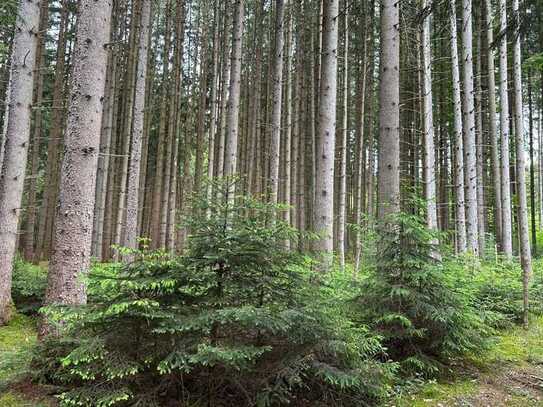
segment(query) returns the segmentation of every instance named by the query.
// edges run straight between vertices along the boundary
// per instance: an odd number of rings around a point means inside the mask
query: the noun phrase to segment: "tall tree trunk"
[[[226,114],[226,136],[224,166],[224,176],[231,177],[236,173],[237,163],[238,138],[239,130],[240,91],[241,73],[242,46],[244,11],[244,0],[235,0],[233,3],[233,12],[234,16],[233,20],[232,43],[228,104]],[[234,189],[233,185],[229,192],[229,201],[233,203],[234,195]]]
[[[315,197],[313,208],[313,227],[315,232],[321,235],[314,243],[314,249],[323,255],[322,262],[322,271],[327,271],[331,267],[333,247],[334,191],[334,174],[336,117],[338,38],[338,26],[339,0],[325,0],[323,6],[322,45],[320,70],[321,70],[319,99],[318,104],[317,138],[314,158],[316,162]]]
[[[501,248],[502,236],[502,206],[500,162],[499,153],[498,132],[496,122],[496,105],[495,82],[495,68],[493,42],[492,10],[492,4],[491,0],[485,0],[486,12],[486,21],[487,27],[486,31],[487,63],[488,99],[489,131],[489,137],[491,142],[492,172],[494,199],[494,226],[497,244]]]
[[[224,165],[227,128],[228,105],[229,97],[231,61],[230,53],[234,51],[231,47],[234,40],[230,41],[231,35],[230,27],[233,20],[233,15],[236,9],[231,6],[231,1],[227,0],[225,3],[225,22],[223,30],[223,47],[224,52],[222,57],[223,69],[221,76],[222,83],[222,87],[220,109],[220,130],[217,154],[217,177],[222,178],[225,174],[225,169]]]
[[[286,45],[285,49],[286,57],[286,83],[285,87],[286,91],[285,98],[285,135],[283,140],[284,148],[284,183],[283,200],[286,205],[290,205],[292,198],[291,192],[292,188],[292,162],[291,158],[292,152],[292,141],[293,119],[292,111],[293,105],[292,97],[293,91],[293,74],[292,70],[293,64],[293,5],[290,1],[288,12],[288,21]],[[287,225],[291,224],[290,208],[284,211],[284,220]],[[286,242],[287,249],[290,247],[290,242]]]
[[[525,143],[523,106],[522,91],[522,79],[520,27],[519,4],[519,0],[513,0],[513,13],[515,21],[515,31],[513,50],[513,72],[514,102],[516,158],[516,170],[518,201],[519,208],[518,212],[520,251],[520,257],[523,273],[523,323],[525,328],[528,328],[529,305],[529,283],[532,271],[529,233],[528,212],[525,172],[526,163],[524,147]]]
[[[126,202],[126,216],[124,246],[133,249],[137,249],[138,225],[138,206],[140,179],[141,154],[144,125],[146,93],[149,40],[149,35],[151,28],[151,0],[141,0],[141,9],[140,13],[138,47],[134,104],[134,117],[132,125],[131,146],[130,151],[129,172]]]
[[[269,180],[270,186],[270,202],[275,204],[278,202],[279,180],[280,154],[281,126],[282,94],[283,57],[284,47],[284,0],[275,0],[276,7],[275,36],[275,52],[273,62],[273,103],[271,119],[270,150],[270,176]]]
[[[111,0],[82,0],[79,6],[79,16],[76,33],[76,40],[70,96],[70,103],[66,135],[66,146],[62,164],[59,204],[55,221],[55,232],[54,249],[48,273],[48,283],[45,298],[45,304],[82,304],[86,302],[86,290],[84,284],[80,281],[81,275],[87,272],[90,265],[90,257],[97,167],[100,138],[102,105],[107,67],[107,51],[106,46],[110,37],[110,24],[112,5]],[[42,335],[50,332],[47,326],[43,324],[40,331]]]
[[[485,204],[484,181],[484,142],[483,119],[483,97],[482,82],[483,78],[482,69],[482,35],[481,31],[482,25],[480,13],[476,13],[477,17],[476,42],[477,51],[476,60],[475,95],[476,143],[476,165],[477,187],[477,208],[478,242],[479,252],[483,257],[485,245]]]
[[[346,244],[345,235],[346,213],[347,165],[347,141],[348,137],[349,89],[349,76],[348,72],[349,66],[348,62],[349,54],[349,17],[348,8],[345,6],[344,15],[344,47],[343,70],[343,111],[340,146],[339,183],[338,193],[339,197],[338,213],[337,248],[339,263],[341,271],[345,270],[345,248]]]
[[[456,5],[456,0],[450,0],[450,19],[451,41],[452,69],[453,93],[453,99],[455,143],[455,194],[456,216],[456,248],[459,253],[464,253],[467,248],[464,193],[464,153],[463,142],[462,119],[461,90],[457,40]]]
[[[48,2],[43,1],[40,7],[40,18],[38,34],[38,41],[36,55],[36,71],[34,85],[34,126],[32,140],[32,146],[31,157],[29,165],[30,172],[26,178],[29,180],[26,210],[26,224],[24,234],[24,258],[28,261],[34,260],[35,229],[37,209],[37,184],[41,145],[44,132],[43,119],[43,96],[44,74],[46,65],[45,34],[47,29],[49,13],[48,6]]]
[[[8,105],[7,109],[4,151],[0,180],[0,326],[10,321],[11,313],[11,285],[13,260],[15,255],[17,238],[17,230],[20,216],[31,126],[31,110],[35,72],[36,55],[38,38],[37,33],[39,26],[40,4],[39,0],[20,1],[17,10],[17,18],[12,50]]]
[[[130,160],[131,137],[134,115],[135,81],[137,65],[138,28],[138,16],[140,15],[142,6],[141,1],[134,1],[132,4],[132,10],[128,48],[127,64],[125,76],[124,87],[123,106],[124,110],[121,119],[123,124],[121,128],[122,146],[119,183],[118,185],[119,191],[114,242],[115,245],[123,245],[126,228],[127,212],[126,214],[127,192],[127,185]],[[119,253],[117,251],[114,256],[118,257]]]
[[[219,60],[220,40],[219,36],[220,10],[219,1],[215,0],[213,25],[214,23],[213,47],[212,78],[211,82],[210,113],[209,137],[208,158],[208,168],[207,173],[208,181],[212,180],[214,176],[216,143],[218,110],[219,67]],[[211,181],[207,188],[207,200],[211,202],[213,189]]]
[[[537,257],[537,234],[536,221],[537,223],[536,214],[536,193],[535,170],[536,162],[534,156],[534,137],[533,114],[532,82],[531,70],[528,70],[528,81],[529,114],[529,143],[530,165],[530,194],[531,224],[531,234],[533,255]]]
[[[512,258],[512,224],[511,203],[510,180],[510,161],[509,140],[510,136],[509,129],[509,107],[507,57],[507,15],[506,0],[500,0],[500,27],[502,34],[500,41],[500,80],[499,84],[500,98],[501,159],[501,182],[502,214],[502,249],[507,258]]]
[[[435,153],[434,138],[433,102],[432,87],[432,67],[431,34],[430,29],[433,4],[431,0],[422,0],[422,8],[425,15],[422,25],[421,42],[422,40],[422,73],[423,79],[422,83],[423,97],[423,114],[424,136],[424,180],[425,184],[426,222],[429,229],[433,230],[437,230],[438,226],[437,221],[437,209],[436,204],[437,200],[436,187]]]
[[[365,161],[365,142],[364,138],[365,120],[366,94],[367,73],[369,68],[367,58],[367,44],[364,40],[361,60],[358,68],[359,72],[357,96],[356,129],[356,146],[355,177],[356,181],[354,203],[354,224],[360,225],[362,218],[362,214],[365,196],[364,192],[364,183],[365,173],[364,169]],[[354,245],[355,255],[354,272],[358,273],[360,267],[362,251],[362,242],[360,230],[355,230],[355,241]],[[364,28],[362,31],[362,38],[365,38],[369,19],[365,17],[364,22]]]
[[[462,45],[463,76],[464,120],[463,122],[465,135],[465,163],[466,173],[464,174],[467,182],[466,189],[466,217],[467,241],[468,249],[475,254],[479,253],[478,238],[477,195],[476,145],[475,111],[474,94],[473,58],[472,47],[472,0],[462,0]]]
[[[380,68],[380,90],[379,99],[380,103],[379,120],[379,153],[378,164],[379,218],[383,220],[389,215],[400,211],[400,121],[399,109],[400,95],[399,89],[400,63],[399,4],[394,0],[381,0],[381,45]]]
[[[96,194],[96,199],[94,215],[93,240],[93,255],[100,261],[104,260],[103,251],[104,224],[106,220],[105,216],[107,199],[107,188],[111,170],[109,165],[112,161],[110,158],[111,153],[113,118],[114,98],[116,83],[116,76],[117,62],[116,57],[110,49],[110,55],[108,64],[108,71],[106,79],[106,92],[104,102],[104,108],[102,122],[100,149],[100,155],[98,163]]]
[[[155,181],[153,187],[153,193],[151,219],[151,225],[152,247],[157,248],[161,247],[161,231],[164,226],[161,222],[161,208],[163,191],[167,186],[164,181],[165,164],[164,161],[167,126],[168,96],[170,92],[170,58],[169,58],[171,43],[171,0],[167,0],[165,7],[165,23],[164,40],[163,59],[162,63],[163,67],[161,96],[159,125],[157,145],[155,173]]]
[[[42,204],[40,209],[36,253],[35,261],[45,258],[49,258],[49,254],[52,237],[52,229],[58,190],[59,152],[62,141],[65,119],[65,70],[66,62],[68,19],[69,16],[67,0],[63,0],[61,4],[59,30],[57,45],[57,52],[55,66],[55,75],[54,79],[52,109],[51,126],[47,151],[47,161],[45,173],[44,185],[47,185],[43,192]]]

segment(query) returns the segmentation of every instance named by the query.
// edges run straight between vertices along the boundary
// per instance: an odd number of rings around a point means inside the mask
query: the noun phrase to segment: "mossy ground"
[[[20,382],[20,375],[26,371],[28,362],[28,358],[25,350],[31,348],[36,341],[36,321],[32,318],[20,314],[16,314],[8,326],[0,327],[0,407],[47,407],[51,405],[48,401],[41,397],[28,383]],[[18,383],[16,385],[10,384],[14,382]]]
[[[543,406],[543,317],[533,318],[528,331],[519,327],[503,332],[498,338],[496,343],[490,350],[471,357],[448,378],[438,381],[424,384],[413,394],[402,395],[388,405],[398,407],[530,407]]]

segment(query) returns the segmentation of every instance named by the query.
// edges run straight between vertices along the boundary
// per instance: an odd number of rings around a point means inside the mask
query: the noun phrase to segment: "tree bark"
[[[6,324],[11,319],[11,285],[13,261],[15,255],[17,238],[17,230],[20,216],[30,134],[31,114],[37,45],[38,40],[37,33],[39,26],[40,4],[39,0],[20,1],[17,10],[17,19],[12,49],[8,104],[7,108],[4,152],[0,180],[0,325]]]
[[[464,175],[467,183],[466,188],[466,218],[467,240],[468,251],[470,250],[475,254],[479,253],[478,237],[477,192],[476,141],[474,90],[472,39],[472,0],[462,0],[462,50],[463,72],[463,94],[464,118],[463,122],[466,142],[464,147],[466,160],[465,164],[466,172]]]
[[[140,13],[136,79],[134,102],[134,117],[132,125],[131,146],[130,151],[129,172],[126,202],[126,216],[124,246],[133,249],[137,249],[138,225],[138,206],[140,179],[141,154],[144,124],[146,92],[149,40],[149,33],[151,29],[151,0],[142,0]]]
[[[512,6],[515,24],[515,38],[513,46],[513,72],[514,102],[516,158],[516,170],[518,201],[519,208],[518,213],[519,230],[520,252],[520,257],[523,274],[523,323],[525,328],[528,328],[529,306],[529,285],[532,269],[528,217],[527,192],[525,176],[526,161],[524,148],[525,144],[524,123],[522,91],[522,79],[520,27],[519,4],[519,0],[513,0]]]
[[[507,62],[507,38],[506,34],[507,26],[507,15],[506,0],[500,0],[500,27],[502,34],[500,41],[500,80],[499,84],[500,100],[501,158],[501,171],[502,225],[502,250],[507,258],[512,258],[512,223],[511,204],[510,181],[510,161],[509,140],[510,136],[509,129],[509,106]]]
[[[379,218],[385,220],[389,214],[400,212],[400,120],[399,109],[400,95],[399,91],[400,61],[399,5],[396,0],[381,0],[381,45],[380,68],[380,90],[379,99],[380,103],[379,120],[379,149],[378,166]]]
[[[224,176],[231,177],[235,175],[237,166],[237,158],[239,125],[240,93],[241,71],[242,49],[243,23],[244,17],[244,0],[235,0],[233,3],[233,10],[234,16],[232,36],[232,47],[230,69],[229,96],[226,114],[226,136],[224,166]],[[229,201],[233,203],[234,195],[234,187],[232,186],[229,192]]]
[[[438,226],[437,221],[437,209],[436,204],[437,200],[436,187],[435,153],[434,138],[433,102],[432,87],[432,63],[431,40],[430,23],[431,25],[431,10],[433,6],[432,0],[422,0],[422,10],[425,15],[422,25],[421,42],[422,40],[422,73],[423,79],[422,83],[423,97],[423,114],[424,136],[424,175],[425,189],[424,187],[426,210],[426,222],[429,229],[433,230],[437,230]]]
[[[36,71],[34,85],[34,97],[33,106],[35,111],[32,141],[31,159],[28,168],[30,172],[27,176],[28,181],[28,195],[26,207],[26,222],[24,234],[24,258],[28,261],[34,261],[35,230],[37,214],[37,184],[42,137],[44,133],[43,119],[43,96],[44,74],[46,63],[45,34],[47,29],[49,13],[48,6],[48,2],[43,1],[40,7],[40,17],[37,48],[36,55]]]
[[[55,221],[55,236],[53,253],[49,268],[48,283],[45,298],[45,304],[82,304],[86,302],[86,288],[80,278],[87,272],[90,265],[90,259],[96,179],[102,115],[102,110],[107,64],[107,51],[106,46],[110,37],[110,24],[112,5],[111,0],[82,0],[79,4],[79,18],[76,33],[76,40],[70,96],[70,103],[66,135],[66,146],[62,164],[59,204]],[[39,331],[42,335],[52,332],[45,322]]]
[[[347,176],[346,172],[347,168],[347,142],[349,133],[348,129],[349,105],[349,76],[348,72],[349,66],[348,62],[349,56],[349,15],[347,6],[344,11],[344,33],[343,78],[343,110],[340,146],[339,181],[338,196],[339,194],[338,217],[337,242],[339,266],[341,271],[345,271],[345,251],[346,241],[345,237],[346,209]]]
[[[489,136],[491,142],[492,174],[494,198],[494,226],[497,244],[501,248],[502,236],[502,209],[500,164],[498,139],[499,137],[496,122],[495,66],[494,59],[494,53],[492,45],[494,41],[493,36],[493,29],[491,21],[492,15],[492,4],[491,0],[485,0],[487,30],[486,28],[487,66],[488,96]]]
[[[456,6],[456,0],[450,0],[450,19],[451,41],[453,94],[453,99],[455,143],[455,177],[456,182],[455,189],[456,221],[456,248],[458,253],[464,253],[467,248],[466,225],[465,221],[464,180],[464,154],[462,124],[462,114],[459,65],[457,39]]]
[[[315,155],[316,166],[315,189],[315,198],[313,208],[313,227],[315,232],[320,234],[319,238],[314,241],[314,250],[322,254],[322,271],[328,271],[332,264],[333,242],[334,196],[334,172],[335,150],[337,79],[338,18],[339,8],[339,0],[323,0],[323,9],[322,42],[320,72],[321,70],[320,84]]]
[[[278,203],[279,180],[281,125],[282,95],[283,56],[284,48],[284,0],[275,0],[276,7],[275,36],[275,52],[273,62],[273,102],[271,121],[270,148],[270,171],[269,184],[270,202],[274,204]]]

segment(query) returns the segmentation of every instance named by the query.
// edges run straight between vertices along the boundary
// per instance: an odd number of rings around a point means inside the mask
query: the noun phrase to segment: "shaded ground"
[[[390,407],[543,407],[543,316],[532,321],[530,329],[525,332],[521,327],[504,332],[497,340],[496,344],[491,350],[471,358],[463,364],[455,367],[454,378],[444,381],[437,381],[426,383],[413,394],[406,394],[388,403]],[[46,395],[42,388],[20,379],[17,384],[7,387],[2,385],[7,379],[12,378],[25,371],[28,361],[27,357],[19,355],[17,360],[11,360],[14,352],[29,349],[36,340],[35,320],[18,314],[8,326],[0,328],[0,407],[49,407],[54,405],[54,400]]]
[[[31,348],[36,341],[36,332],[35,321],[31,318],[21,315],[16,315],[8,326],[4,327],[0,327],[0,407],[48,407],[53,405],[53,400],[45,395],[43,389],[28,382],[19,377],[22,374],[27,371],[29,354],[24,351]],[[9,383],[15,380],[16,384],[9,384],[9,387],[5,386],[9,379]]]
[[[418,391],[414,394],[402,396],[390,403],[389,406],[404,407],[526,407],[543,406],[543,317],[532,321],[529,331],[518,328],[505,332],[499,337],[495,346],[489,351],[476,356],[469,360],[465,366],[459,366],[453,379],[448,381],[427,383]]]

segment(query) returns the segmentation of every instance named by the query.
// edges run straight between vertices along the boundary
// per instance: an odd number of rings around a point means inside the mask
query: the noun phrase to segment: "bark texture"
[[[135,249],[137,246],[138,228],[138,204],[140,180],[141,154],[144,125],[147,73],[147,63],[149,44],[149,34],[151,27],[151,0],[142,0],[140,22],[136,79],[134,102],[134,119],[132,125],[132,131],[130,155],[128,184],[127,189],[125,237],[124,244],[127,248]]]
[[[107,43],[110,37],[110,24],[112,5],[111,0],[82,0],[79,4],[79,16],[76,34],[77,44],[74,51],[72,81],[70,91],[65,153],[62,163],[59,203],[55,220],[54,248],[49,268],[48,283],[45,299],[45,304],[81,304],[86,302],[86,289],[81,279],[88,270],[90,263],[90,259],[96,179],[103,102],[107,63]],[[48,334],[48,327],[45,323],[41,328],[41,334]]]
[[[321,235],[314,243],[314,249],[326,255],[323,259],[323,269],[327,269],[331,264],[331,255],[333,251],[334,185],[335,138],[336,126],[337,71],[338,20],[339,0],[323,0],[322,48],[320,69],[321,73],[320,82],[320,94],[318,106],[318,111],[315,155],[316,171],[313,229]]]
[[[400,123],[399,106],[400,94],[399,90],[400,68],[399,3],[395,0],[381,0],[381,45],[380,68],[380,87],[379,100],[380,104],[379,117],[379,147],[378,168],[379,218],[384,219],[390,214],[399,212],[400,208]]]
[[[40,9],[40,0],[26,0],[19,2],[13,44],[11,60],[11,68],[7,109],[4,151],[0,179],[0,325],[7,323],[11,316],[11,285],[13,261],[16,249],[18,225],[20,216],[31,126],[31,113],[35,71]]]

